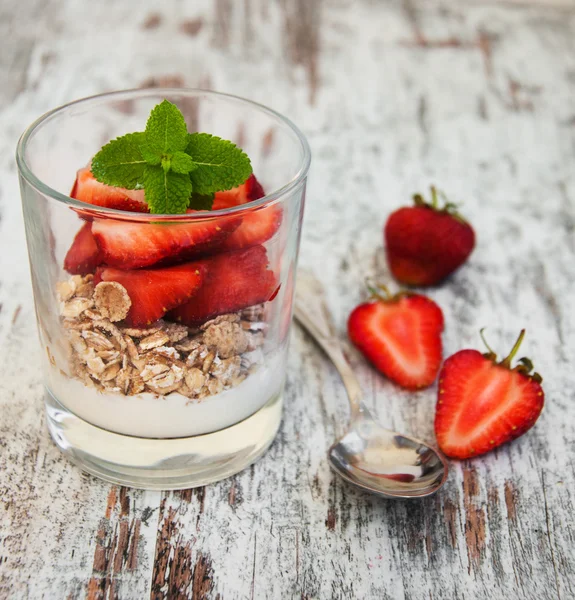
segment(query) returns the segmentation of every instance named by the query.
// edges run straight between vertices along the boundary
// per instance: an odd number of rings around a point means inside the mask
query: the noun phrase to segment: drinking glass
[[[16,151],[37,320],[41,344],[48,430],[59,449],[83,470],[117,484],[150,489],[180,489],[203,485],[232,475],[257,460],[271,444],[280,424],[295,280],[310,152],[306,139],[292,122],[269,108],[234,96],[194,89],[141,89],[99,95],[69,103],[40,117],[23,133]],[[267,194],[253,202],[218,210],[169,215],[130,212],[89,204],[70,197],[76,174],[107,141],[130,132],[143,130],[151,109],[165,98],[177,105],[185,116],[189,131],[202,131],[236,142],[250,157],[255,175]],[[160,269],[194,268],[202,275],[202,283],[190,300],[194,320],[182,320],[178,309],[143,327],[131,327],[124,321],[129,305],[144,301],[121,286],[109,284],[109,274],[119,270],[108,254],[110,245],[122,240],[141,248],[143,241],[167,234],[187,239],[206,229],[222,232],[218,239],[192,247],[172,261],[140,266],[138,276]],[[71,266],[72,245],[94,246],[90,261]],[[244,244],[242,232],[268,224],[263,243]],[[213,283],[222,292],[214,301],[205,290]],[[153,276],[141,293],[153,295]]]

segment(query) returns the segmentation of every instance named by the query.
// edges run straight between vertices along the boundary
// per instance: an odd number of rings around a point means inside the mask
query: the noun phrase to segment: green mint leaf
[[[177,152],[172,155],[170,162],[170,169],[176,173],[181,173],[186,174],[192,171],[197,168],[197,166],[189,155],[184,152]]]
[[[140,144],[140,149],[143,159],[149,164],[153,166],[161,164],[162,158],[162,153],[156,151],[154,145],[144,142]],[[144,135],[144,139],[145,141],[145,133]]]
[[[194,192],[190,198],[189,204],[189,208],[196,210],[212,210],[214,199],[214,194],[201,195]]]
[[[167,172],[160,166],[156,166],[146,165],[144,169],[144,176],[145,198],[150,208],[150,212],[156,214],[178,214],[185,213],[189,203],[190,195],[192,191],[192,186],[189,175],[172,172]]]
[[[252,173],[251,163],[247,155],[233,143],[206,133],[193,133],[188,136],[188,143],[185,150],[198,167],[189,174],[193,185],[194,192],[205,195],[218,191],[230,189],[243,183]]]
[[[144,169],[146,163],[140,150],[140,144],[143,139],[143,133],[131,133],[115,139],[106,144],[92,159],[91,170],[97,181],[112,186],[134,189],[142,186]]]
[[[186,148],[188,135],[185,120],[177,106],[165,100],[153,108],[147,122],[145,132],[145,137],[146,155],[161,155],[182,151]]]

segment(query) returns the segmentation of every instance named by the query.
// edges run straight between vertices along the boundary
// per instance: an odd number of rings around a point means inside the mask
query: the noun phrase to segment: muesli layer
[[[197,328],[192,328],[178,323],[160,320],[144,328],[125,327],[122,323],[132,303],[125,288],[116,282],[101,282],[94,287],[92,275],[76,275],[58,283],[61,321],[69,346],[69,376],[101,392],[130,396],[147,392],[162,396],[175,392],[194,400],[201,400],[236,386],[257,369],[262,357],[262,346],[266,329],[263,303],[235,313],[218,316]]]

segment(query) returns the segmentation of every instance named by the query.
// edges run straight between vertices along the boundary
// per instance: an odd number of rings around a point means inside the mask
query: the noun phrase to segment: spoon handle
[[[294,315],[296,319],[330,358],[340,375],[348,395],[353,419],[367,412],[362,402],[362,391],[359,383],[350,365],[345,356],[340,343],[336,335],[334,325],[323,296],[323,290],[317,280],[313,280],[313,293],[310,293],[310,287],[309,282],[299,283],[311,277],[307,274],[302,278],[298,277],[298,285],[294,311]]]

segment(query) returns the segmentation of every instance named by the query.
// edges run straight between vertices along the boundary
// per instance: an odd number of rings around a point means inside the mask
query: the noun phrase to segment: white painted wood
[[[575,13],[569,1],[523,3],[338,0],[153,2],[81,2],[70,0],[4,1],[0,7],[0,357],[0,490],[4,513],[0,526],[0,598],[412,598],[570,598],[575,596],[574,452],[575,432],[573,360],[575,352]],[[300,264],[315,270],[328,288],[329,302],[343,335],[346,315],[361,298],[364,275],[387,277],[380,230],[388,213],[434,182],[465,207],[461,209],[477,229],[478,245],[469,264],[431,295],[443,308],[447,324],[444,339],[446,355],[464,347],[479,347],[478,329],[487,324],[491,342],[505,351],[523,325],[529,329],[524,349],[543,375],[548,404],[537,426],[523,438],[482,458],[454,464],[450,480],[441,495],[423,502],[386,502],[351,490],[330,474],[324,452],[347,419],[347,402],[335,371],[299,329],[293,331],[284,425],[270,452],[252,468],[230,480],[194,492],[160,493],[117,489],[82,474],[60,457],[45,432],[35,327],[13,151],[19,134],[37,116],[58,104],[93,93],[165,80],[236,93],[269,105],[291,117],[307,133],[314,154]],[[432,440],[435,389],[413,394],[399,391],[349,350],[370,402],[384,424]]]

